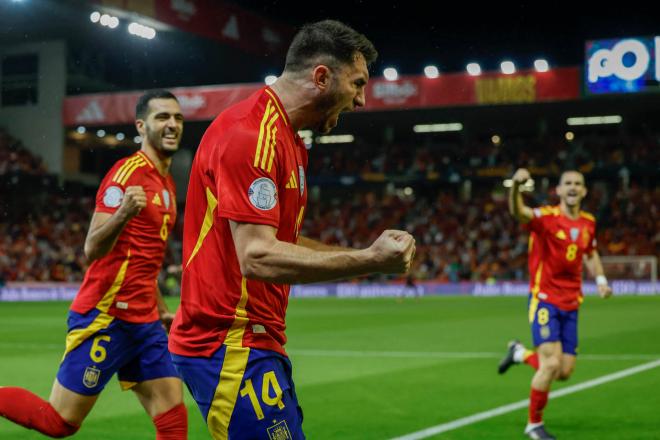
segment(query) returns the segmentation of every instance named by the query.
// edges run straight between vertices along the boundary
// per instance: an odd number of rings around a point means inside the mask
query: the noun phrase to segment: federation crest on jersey
[[[575,227],[570,229],[570,236],[572,241],[575,242],[577,239],[579,235],[580,229]]]
[[[162,190],[163,200],[164,204],[166,209],[169,209],[170,205],[170,193],[165,189]]]
[[[91,366],[85,369],[83,377],[83,384],[88,388],[94,388],[98,383],[100,376],[101,372],[97,367]]]
[[[121,203],[124,194],[121,188],[114,186],[110,186],[105,190],[103,198],[103,202],[106,207],[113,208],[118,207]]]
[[[304,193],[305,185],[305,171],[303,166],[299,164],[298,169],[299,167],[299,185],[301,197]]]
[[[277,423],[270,427],[266,429],[270,440],[291,440],[292,438],[285,419]]]
[[[275,207],[277,203],[277,192],[275,184],[271,179],[265,177],[261,177],[252,182],[248,190],[248,198],[253,206],[260,210],[267,211]]]

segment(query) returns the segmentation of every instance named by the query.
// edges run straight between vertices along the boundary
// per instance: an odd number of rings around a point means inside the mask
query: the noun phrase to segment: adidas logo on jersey
[[[290,178],[285,188],[288,189],[294,189],[298,188],[298,185],[296,176],[293,170],[292,169]]]
[[[158,193],[155,193],[154,198],[153,196],[152,202],[154,205],[161,206],[161,201],[160,197]]]
[[[560,230],[554,235],[561,240],[566,240],[567,237],[564,231],[562,230]]]

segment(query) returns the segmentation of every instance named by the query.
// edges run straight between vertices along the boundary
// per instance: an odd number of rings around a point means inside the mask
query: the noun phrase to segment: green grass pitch
[[[515,336],[529,344],[525,298],[428,297],[421,299],[291,299],[288,315],[288,348],[292,359],[298,396],[305,415],[304,429],[309,439],[390,439],[527,398],[532,370],[525,365],[513,367],[505,376],[498,376],[495,368],[508,340]],[[546,425],[560,439],[628,440],[660,438],[660,368],[656,368],[550,401],[546,410]],[[652,361],[660,358],[660,296],[656,297],[615,297],[607,301],[589,297],[583,306],[580,318],[580,356],[575,374],[569,382],[556,384],[554,390]],[[0,303],[0,385],[24,386],[46,398],[63,352],[67,303]],[[122,392],[113,378],[75,439],[153,439],[155,435],[151,422],[131,392]],[[521,409],[432,437],[459,440],[522,438],[527,409]],[[190,424],[189,439],[210,439],[198,410],[186,390]],[[0,419],[0,439],[39,439],[44,437]]]

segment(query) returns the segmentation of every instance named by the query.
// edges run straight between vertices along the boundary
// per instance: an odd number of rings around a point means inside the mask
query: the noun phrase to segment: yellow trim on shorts
[[[207,425],[209,432],[214,440],[229,440],[229,424],[238,397],[239,389],[242,383],[251,348],[242,346],[242,341],[248,320],[245,308],[248,298],[246,277],[242,277],[241,284],[241,297],[237,305],[235,320],[227,334],[224,344],[226,349],[219,380],[207,417]]]
[[[66,357],[66,355],[82,344],[87,339],[99,331],[108,327],[115,318],[107,313],[123,283],[125,278],[131,254],[129,249],[126,258],[122,264],[111,286],[99,302],[96,307],[100,312],[94,320],[86,328],[76,329],[69,332],[66,338],[66,348],[62,360]]]

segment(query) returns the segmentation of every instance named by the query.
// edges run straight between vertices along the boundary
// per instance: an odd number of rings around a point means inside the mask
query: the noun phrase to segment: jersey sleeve
[[[122,171],[123,165],[127,162],[123,161],[115,164],[105,176],[97,192],[96,197],[95,210],[98,212],[108,213],[112,214],[118,209],[122,202],[126,186],[122,183],[119,175]]]
[[[223,153],[219,158],[216,166],[216,192],[218,196],[218,216],[241,222],[269,225],[275,227],[279,227],[280,213],[278,199],[278,162],[276,156],[276,145],[269,135],[240,127],[227,134],[227,145],[223,146]]]
[[[590,255],[594,250],[597,250],[596,228],[596,226],[595,221],[594,223],[592,223],[588,229],[590,234],[590,235],[585,252],[586,253]]]
[[[554,217],[551,207],[540,207],[533,209],[533,216],[529,222],[526,225],[528,231],[537,233],[538,234],[542,234],[548,226]]]

